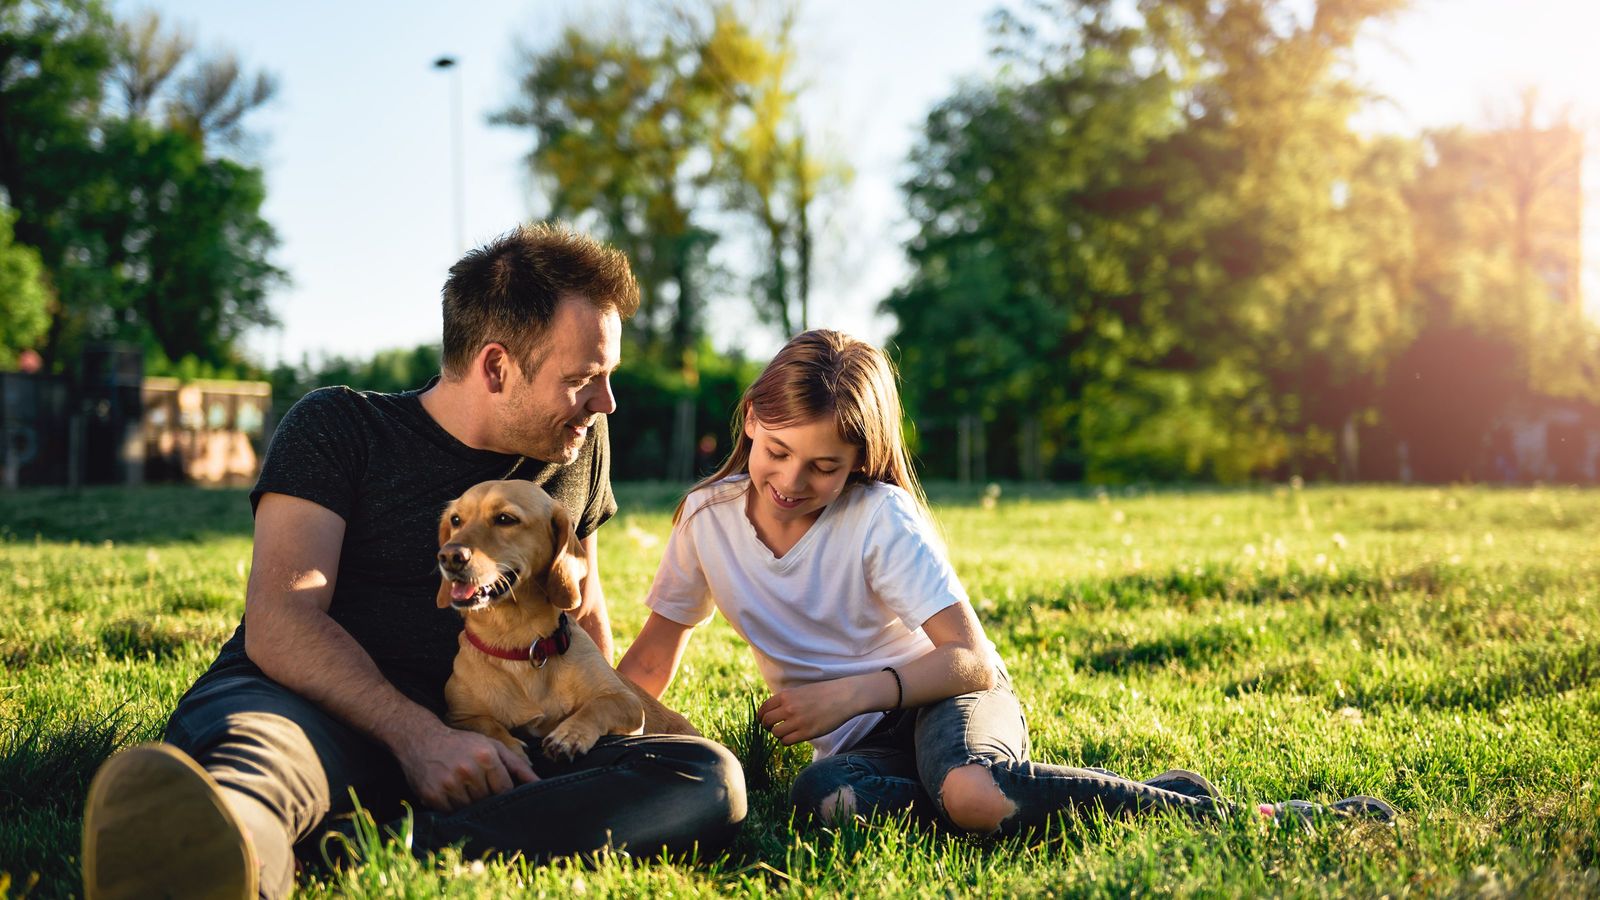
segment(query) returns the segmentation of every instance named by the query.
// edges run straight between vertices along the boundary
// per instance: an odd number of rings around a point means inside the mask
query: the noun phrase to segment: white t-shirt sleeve
[[[715,605],[696,547],[691,525],[695,510],[704,499],[691,497],[670,535],[659,567],[645,601],[649,609],[681,625],[697,626],[709,622],[715,611]]]
[[[909,493],[893,488],[869,525],[864,556],[864,565],[868,589],[900,618],[907,628],[918,629],[931,616],[957,602],[967,602],[968,596],[939,542]]]

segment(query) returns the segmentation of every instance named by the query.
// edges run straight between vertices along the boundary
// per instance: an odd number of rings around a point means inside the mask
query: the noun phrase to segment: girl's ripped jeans
[[[910,813],[921,819],[936,818],[949,826],[941,796],[946,777],[955,768],[975,764],[986,767],[1001,791],[1017,810],[1001,822],[997,835],[1010,835],[1046,824],[1055,814],[1074,808],[1085,813],[1098,807],[1112,814],[1172,810],[1199,817],[1218,817],[1232,812],[1232,805],[1206,796],[1191,796],[1133,781],[1103,769],[1067,767],[1029,762],[1029,730],[1005,672],[998,669],[992,690],[955,696],[922,708],[891,711],[875,729],[848,750],[813,762],[796,778],[790,797],[800,817],[824,822],[841,816]]]

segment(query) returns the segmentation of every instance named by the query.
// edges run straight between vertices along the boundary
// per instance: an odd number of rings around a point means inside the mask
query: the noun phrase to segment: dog
[[[438,564],[442,578],[437,597],[438,608],[455,608],[465,619],[452,672],[445,689],[449,725],[486,735],[522,753],[528,745],[513,732],[540,739],[542,752],[551,759],[568,761],[589,751],[602,735],[651,733],[700,734],[689,722],[610,667],[591,638],[566,615],[579,606],[587,564],[569,512],[539,487],[527,481],[490,481],[476,485],[448,505],[440,518]]]

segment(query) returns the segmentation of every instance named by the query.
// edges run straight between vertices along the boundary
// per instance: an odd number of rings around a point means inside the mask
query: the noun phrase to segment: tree
[[[1054,474],[1097,477],[1239,477],[1331,453],[1331,429],[1376,401],[1372,384],[1408,334],[1403,299],[1407,263],[1404,146],[1358,139],[1347,126],[1362,97],[1339,73],[1360,22],[1397,5],[1383,0],[1319,4],[1309,21],[1275,0],[1143,2],[1135,18],[1111,0],[1080,0],[1053,11],[999,14],[994,21],[1011,73],[992,85],[966,88],[930,116],[906,191],[919,232],[908,249],[916,272],[886,305],[897,317],[908,391],[919,409],[967,409],[986,418],[1001,436],[1018,434],[1017,418],[1033,420]]]
[[[277,236],[259,214],[265,191],[259,169],[207,152],[210,148],[239,145],[243,115],[271,96],[271,78],[245,76],[232,56],[196,57],[184,35],[165,32],[152,14],[118,27],[97,2],[12,2],[0,10],[0,183],[17,211],[16,239],[37,248],[51,294],[51,322],[41,350],[49,367],[63,368],[85,341],[112,338],[135,341],[171,361],[190,356],[209,365],[226,365],[235,361],[237,340],[248,329],[272,322],[265,296],[285,274],[268,261]]]
[[[693,346],[702,329],[707,250],[716,238],[695,215],[695,197],[704,187],[708,169],[703,156],[710,140],[708,107],[722,101],[716,88],[693,74],[698,68],[695,47],[679,39],[672,28],[652,29],[647,40],[625,22],[602,37],[571,26],[548,49],[521,48],[523,70],[519,101],[492,117],[496,123],[529,128],[535,138],[528,165],[547,187],[551,216],[577,218],[623,250],[633,262],[641,287],[641,308],[630,327],[646,351],[662,352],[677,361]]]
[[[531,129],[534,140],[529,166],[548,190],[550,215],[577,218],[628,253],[640,278],[643,304],[630,329],[645,349],[676,361],[689,359],[703,329],[705,300],[725,274],[711,264],[710,250],[740,230],[729,215],[754,218],[764,242],[751,280],[758,314],[788,334],[807,317],[817,210],[823,197],[849,179],[846,165],[811,151],[798,114],[792,10],[784,11],[767,31],[730,3],[658,8],[646,27],[624,18],[601,33],[572,26],[547,48],[524,47],[519,101],[493,117],[494,122]]]
[[[35,248],[45,271],[45,285],[51,293],[52,319],[41,350],[47,366],[55,366],[60,345],[77,337],[67,334],[60,297],[70,298],[97,280],[97,272],[73,251],[80,241],[72,212],[82,188],[84,173],[94,171],[96,158],[91,135],[100,110],[104,75],[110,63],[115,42],[111,20],[98,3],[83,0],[43,3],[6,0],[0,4],[0,183],[15,214],[15,241]]]
[[[730,208],[754,219],[764,236],[766,265],[756,273],[752,292],[760,318],[777,326],[784,339],[808,328],[817,210],[826,197],[844,188],[854,175],[846,162],[813,151],[799,110],[798,53],[793,34],[798,10],[792,6],[782,8],[774,25],[765,32],[759,31],[726,3],[713,7],[709,34],[702,39],[702,58],[708,76],[732,101],[714,107],[724,118],[715,130],[716,179],[724,191]]]
[[[1416,342],[1404,353],[1383,393],[1384,411],[1398,439],[1406,443],[1413,473],[1427,480],[1498,477],[1486,438],[1508,414],[1554,398],[1600,405],[1600,333],[1585,316],[1578,299],[1582,137],[1565,110],[1547,110],[1533,91],[1523,91],[1510,109],[1495,113],[1481,128],[1448,127],[1425,134],[1428,160],[1408,194],[1418,249],[1414,281],[1422,323]]]
[[[37,252],[32,248],[14,243],[12,225],[15,214],[0,205],[0,368],[10,368],[16,364],[18,352],[33,347],[48,327],[48,293],[43,282],[43,272]]]

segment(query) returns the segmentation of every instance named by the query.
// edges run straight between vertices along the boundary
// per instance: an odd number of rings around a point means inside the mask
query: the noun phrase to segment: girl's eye
[[[500,513],[495,516],[493,520],[494,524],[505,526],[514,525],[518,524],[518,520],[509,514],[505,513]]]
[[[816,471],[821,475],[826,476],[834,474],[838,470],[837,468],[827,469],[816,467]]]
[[[769,457],[774,460],[782,460],[788,457],[786,454],[777,451],[769,450],[768,453]]]

